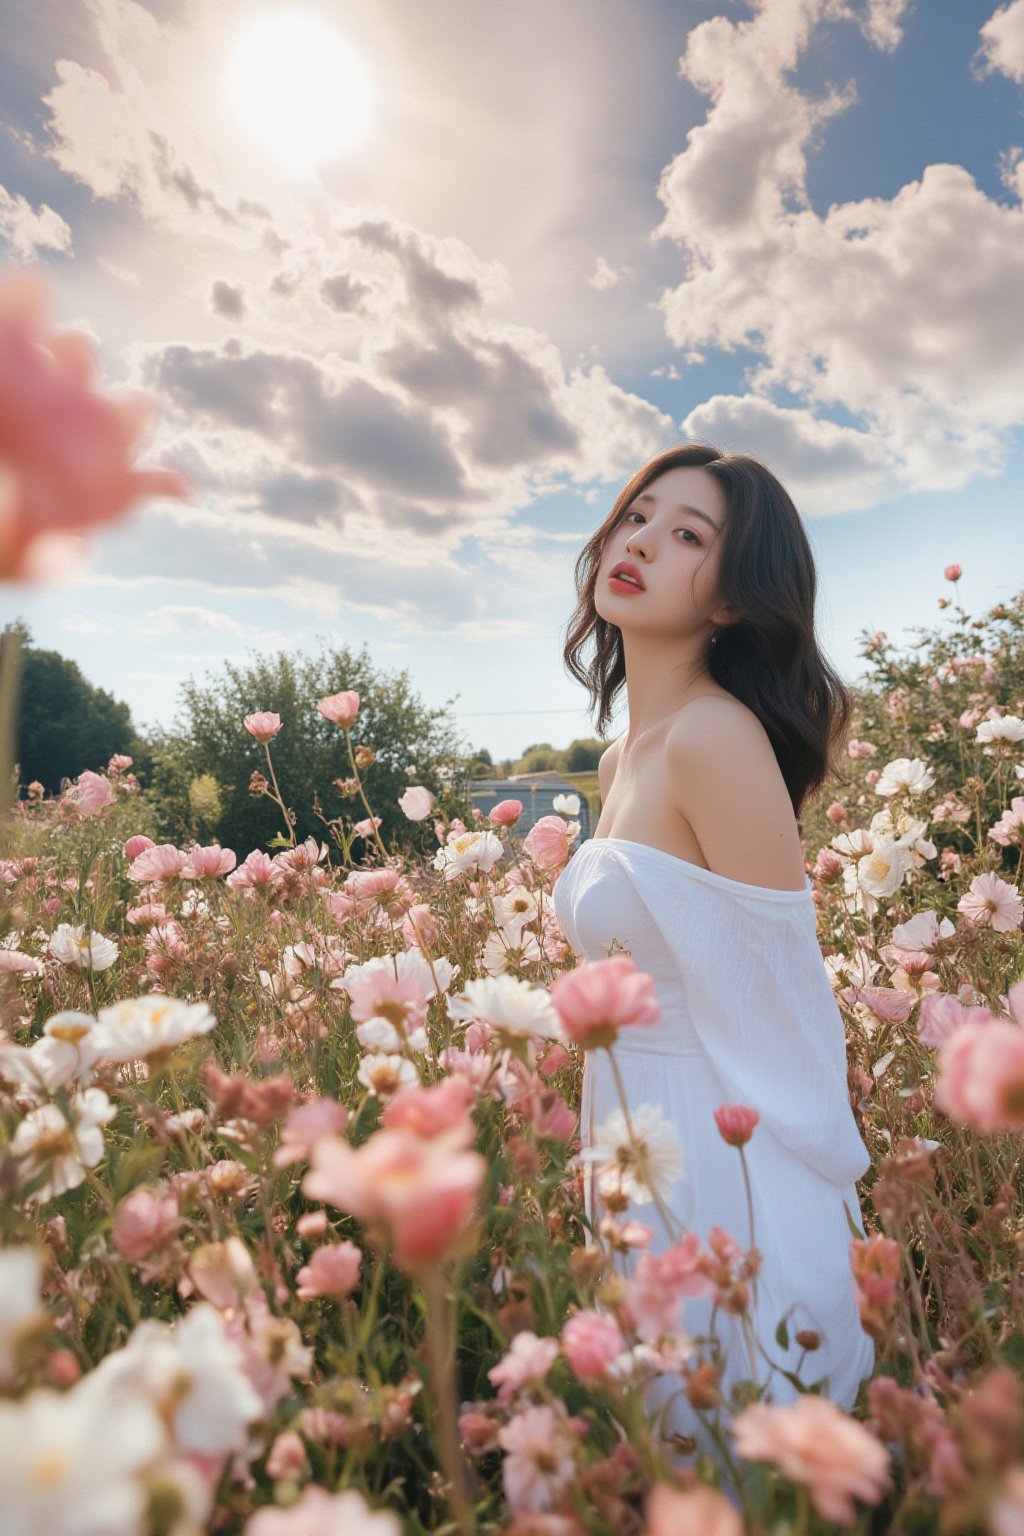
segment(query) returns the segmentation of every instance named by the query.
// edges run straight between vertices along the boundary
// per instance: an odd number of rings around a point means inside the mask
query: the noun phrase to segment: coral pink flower
[[[575,1375],[583,1382],[599,1381],[606,1377],[610,1366],[628,1348],[618,1324],[612,1316],[592,1311],[580,1311],[569,1318],[562,1330],[561,1340],[563,1353]]]
[[[277,735],[281,728],[282,722],[280,717],[277,713],[269,711],[259,711],[244,717],[243,722],[246,729],[262,744],[267,744]]]
[[[133,860],[127,872],[128,878],[139,883],[149,882],[164,883],[179,876],[187,860],[187,855],[179,850],[173,844],[155,845],[146,849]]]
[[[320,1296],[344,1296],[349,1294],[359,1282],[359,1271],[363,1252],[352,1242],[346,1240],[340,1243],[321,1246],[314,1251],[308,1263],[298,1271],[296,1293],[302,1300]]]
[[[631,956],[618,953],[610,958],[581,966],[556,978],[549,989],[552,1002],[567,1038],[587,1050],[613,1045],[621,1028],[655,1023],[661,1018],[661,1011],[654,995],[652,977],[637,970]]]
[[[62,797],[62,803],[71,806],[82,816],[92,815],[112,804],[115,798],[115,790],[110,780],[89,770],[85,770],[79,776],[76,782],[65,791]]]
[[[381,1115],[381,1124],[389,1130],[404,1129],[422,1137],[430,1137],[460,1126],[466,1135],[468,1144],[473,1138],[473,1124],[466,1112],[478,1096],[474,1088],[464,1077],[447,1077],[428,1087],[410,1086],[402,1090],[391,1099]]]
[[[986,1134],[1004,1130],[1024,1130],[1024,1030],[1015,1024],[994,1020],[987,1023],[969,1023],[956,1030],[940,1049],[938,1061],[939,1074],[934,1093],[934,1105],[956,1120]]]
[[[403,937],[408,945],[418,947],[423,950],[432,951],[438,942],[440,934],[439,924],[429,905],[425,903],[415,903],[406,913],[402,926]]]
[[[652,1489],[646,1504],[646,1520],[641,1536],[743,1536],[744,1526],[739,1514],[725,1495],[706,1485],[698,1484],[687,1490],[675,1489],[664,1483],[657,1483]]]
[[[352,724],[357,716],[360,704],[360,694],[354,691],[345,691],[319,700],[316,706],[319,713],[330,722],[346,728]]]
[[[497,803],[488,814],[490,820],[493,824],[502,826],[507,825],[513,825],[521,815],[523,807],[522,802],[516,799],[506,799]]]
[[[623,1306],[624,1321],[638,1331],[643,1338],[652,1340],[678,1326],[681,1309],[686,1297],[702,1297],[711,1293],[714,1287],[703,1269],[700,1239],[696,1233],[689,1233],[659,1256],[644,1251],[639,1257],[634,1275],[629,1282]]]
[[[754,1129],[759,1121],[759,1111],[755,1108],[742,1105],[723,1104],[714,1110],[714,1118],[722,1139],[730,1145],[738,1147],[747,1143],[751,1138]]]
[[[431,792],[424,786],[410,786],[398,800],[399,806],[408,819],[418,822],[424,820],[431,812],[434,802],[434,798]]]
[[[305,1238],[321,1237],[328,1228],[328,1220],[326,1212],[321,1210],[304,1213],[298,1217],[295,1224],[297,1234]]]
[[[568,825],[562,816],[552,814],[541,817],[531,828],[523,842],[523,850],[539,868],[548,871],[560,869],[569,858],[569,834]]]
[[[855,1497],[869,1504],[877,1504],[890,1483],[886,1448],[861,1424],[847,1415],[827,1398],[807,1393],[790,1406],[775,1406],[756,1402],[745,1409],[732,1421],[737,1451],[741,1457],[767,1461],[779,1467],[787,1477],[808,1487],[815,1508],[823,1519],[851,1525],[856,1520]]]
[[[193,845],[186,862],[180,870],[180,878],[199,880],[214,878],[227,874],[234,869],[237,861],[235,853],[231,850],[215,845],[204,847]]]
[[[138,1263],[148,1259],[171,1241],[177,1233],[180,1219],[177,1201],[172,1195],[161,1196],[140,1188],[133,1191],[121,1201],[117,1208],[112,1229],[112,1240],[117,1251],[122,1258]]]
[[[142,834],[136,834],[128,839],[122,846],[122,854],[130,861],[134,861],[142,852],[155,846],[153,840]]]
[[[336,1100],[320,1098],[292,1108],[289,1112],[282,1131],[280,1143],[272,1156],[275,1167],[287,1166],[308,1156],[317,1138],[337,1135],[348,1123],[348,1110]]]
[[[543,1382],[559,1351],[559,1340],[551,1338],[540,1338],[529,1330],[522,1330],[514,1338],[509,1349],[499,1363],[488,1371],[488,1379],[498,1388],[498,1401],[505,1402],[513,1399],[521,1389],[532,1383]]]
[[[402,1130],[381,1130],[355,1151],[339,1138],[320,1138],[311,1149],[311,1169],[301,1184],[304,1194],[338,1207],[366,1223],[382,1223],[391,1231],[396,1265],[411,1272],[440,1263],[455,1251],[475,1217],[477,1197],[488,1167],[476,1151],[464,1150],[466,1132],[458,1125],[454,1130],[425,1140]]]
[[[944,572],[945,579],[951,582],[956,582],[961,578],[962,572],[961,565],[953,563],[946,566]]]
[[[193,1250],[188,1261],[187,1270],[189,1279],[196,1290],[222,1312],[237,1308],[242,1300],[258,1288],[259,1283],[255,1267],[248,1250],[239,1238],[232,1236],[223,1241],[203,1244]]]
[[[149,496],[185,497],[189,488],[181,475],[168,469],[137,469],[132,466],[133,452],[153,413],[149,397],[134,393],[101,394],[94,389],[98,358],[92,341],[80,332],[57,332],[49,330],[50,288],[39,274],[19,270],[0,277],[0,578],[39,575],[34,546],[41,535],[82,529],[121,518],[138,498]]]
[[[987,872],[975,877],[958,903],[958,909],[971,921],[979,925],[990,925],[996,932],[1010,932],[1020,927],[1024,918],[1024,902],[1015,886],[1009,884],[992,872]]]

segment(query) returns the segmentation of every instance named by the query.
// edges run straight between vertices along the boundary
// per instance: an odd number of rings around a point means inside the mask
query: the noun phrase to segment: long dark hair
[[[626,680],[621,631],[598,615],[593,602],[597,575],[606,539],[623,517],[631,502],[661,474],[680,465],[705,467],[723,487],[727,506],[720,563],[720,594],[740,618],[717,629],[707,657],[709,675],[755,713],[769,736],[797,816],[806,798],[820,788],[829,773],[843,779],[838,760],[853,710],[852,693],[821,653],[814,631],[814,611],[817,581],[813,555],[800,517],[786,489],[765,465],[743,454],[726,454],[707,444],[684,444],[662,452],[636,472],[621,491],[607,517],[582,548],[574,569],[578,604],[568,624],[563,655],[568,671],[588,689],[592,709],[597,704],[596,729],[601,735],[611,716],[613,701]],[[579,655],[592,636],[595,654],[587,665]]]

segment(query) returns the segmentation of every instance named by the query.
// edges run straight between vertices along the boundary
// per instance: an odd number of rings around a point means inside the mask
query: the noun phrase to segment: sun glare
[[[296,169],[310,168],[351,148],[364,133],[369,117],[373,94],[366,65],[336,30],[312,16],[283,12],[252,23],[237,37],[228,68],[228,93],[232,109],[260,144]]]

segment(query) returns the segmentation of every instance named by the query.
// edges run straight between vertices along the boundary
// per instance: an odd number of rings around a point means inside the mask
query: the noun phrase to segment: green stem
[[[463,1536],[471,1536],[475,1529],[475,1520],[466,1489],[464,1461],[459,1440],[453,1362],[445,1313],[444,1279],[441,1270],[431,1269],[421,1277],[421,1285],[426,1304],[429,1351],[429,1367],[436,1397],[439,1449],[442,1464],[448,1484],[451,1509],[456,1525]]]
[[[21,641],[18,631],[10,627],[0,635],[0,817],[6,817],[14,802],[16,790],[14,778],[19,691],[22,663]]]
[[[382,855],[386,860],[387,850],[379,834],[374,815],[365,794],[354,756],[349,729],[346,725],[344,729],[347,750],[353,774],[356,780],[359,796],[366,808],[375,839]]]
[[[648,1181],[647,1185],[655,1205],[665,1225],[667,1234],[672,1241],[684,1235],[685,1229],[673,1212],[667,1207],[652,1183]],[[613,1048],[609,1047],[608,1054],[620,1101],[631,1145],[639,1150],[641,1144],[633,1128],[624,1088],[615,1057]]]
[[[290,841],[290,846],[294,847],[296,843],[295,832],[280,792],[272,762],[268,742],[263,742],[264,747],[274,792],[274,797],[282,812]]]

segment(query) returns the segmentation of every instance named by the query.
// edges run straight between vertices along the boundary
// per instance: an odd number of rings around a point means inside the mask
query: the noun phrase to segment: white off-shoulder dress
[[[755,1242],[764,1258],[752,1322],[770,1359],[792,1372],[802,1352],[793,1334],[809,1327],[821,1334],[821,1347],[803,1358],[799,1377],[848,1411],[875,1362],[874,1342],[861,1328],[849,1255],[853,1234],[845,1212],[863,1233],[856,1183],[871,1164],[848,1098],[844,1028],[821,954],[810,882],[800,891],[761,887],[730,879],[646,844],[604,836],[586,841],[575,852],[554,885],[555,917],[575,953],[591,962],[604,959],[614,939],[629,952],[637,968],[651,975],[661,1012],[659,1023],[622,1030],[614,1050],[630,1110],[645,1102],[660,1108],[683,1150],[684,1167],[667,1200],[677,1219],[704,1243],[712,1226],[721,1225],[745,1250],[750,1244],[750,1224],[739,1151],[721,1140],[712,1112],[724,1102],[756,1107],[761,1117],[744,1149],[751,1185]],[[620,1104],[607,1051],[597,1049],[586,1055],[580,1121],[581,1149],[593,1145],[596,1129]],[[674,1375],[656,1381],[647,1401],[653,1413],[675,1393],[664,1430],[695,1436],[699,1449],[717,1453]],[[751,1358],[738,1323],[719,1309],[714,1324],[727,1363],[722,1386],[751,1375]],[[652,1203],[631,1203],[628,1214],[656,1229],[648,1251],[661,1254],[674,1241]],[[756,1380],[768,1384],[772,1402],[792,1403],[799,1390],[758,1354]],[[712,1299],[692,1297],[686,1300],[682,1324],[692,1337],[710,1332]],[[585,1184],[587,1213],[596,1224],[602,1215],[591,1164]],[[787,1315],[788,1350],[776,1343],[776,1328]]]

